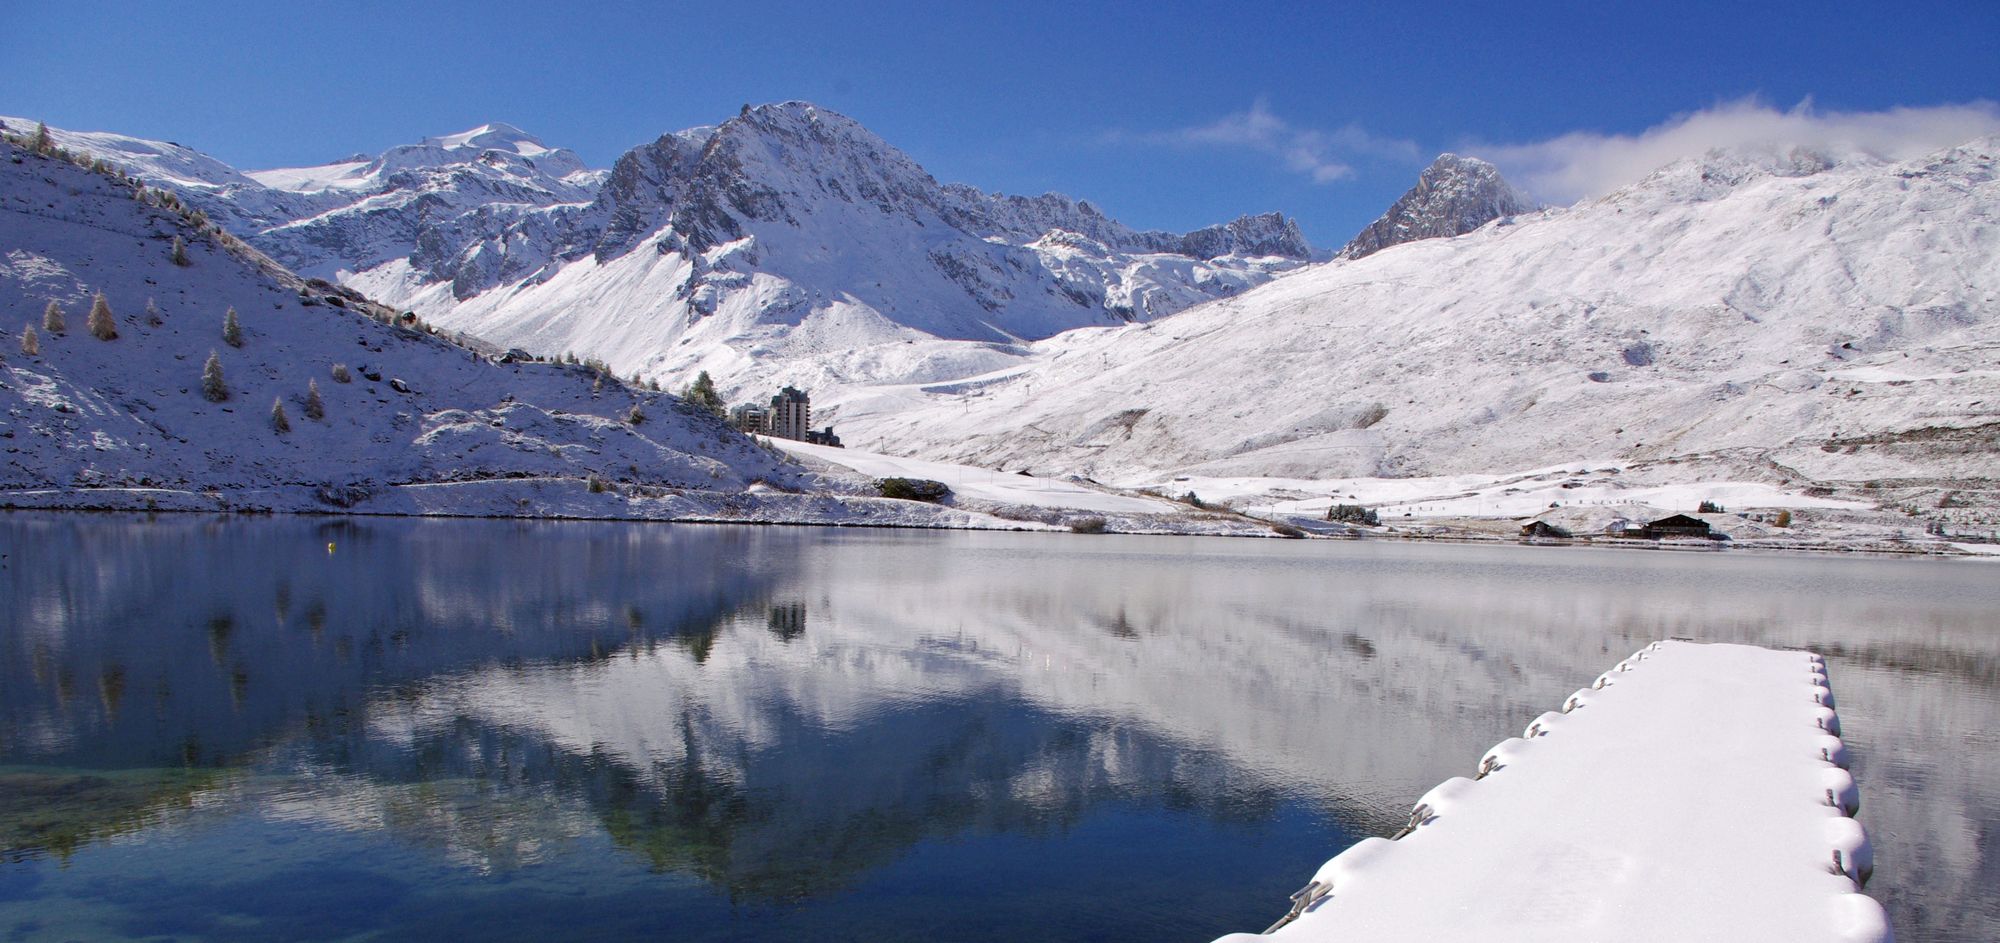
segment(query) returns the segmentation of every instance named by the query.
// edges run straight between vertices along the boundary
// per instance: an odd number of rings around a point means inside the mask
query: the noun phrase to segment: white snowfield
[[[1869,842],[1853,817],[1860,800],[1847,763],[1823,661],[1818,655],[1746,645],[1654,642],[1530,724],[1522,736],[1497,745],[1478,763],[1478,780],[1453,777],[1420,799],[1402,838],[1366,838],[1322,866],[1294,900],[1297,917],[1268,932],[1278,941],[1662,941],[1889,941],[1893,936],[1881,904],[1859,892],[1873,867]],[[1245,932],[1221,938],[1232,943],[1265,938]]]
[[[1006,505],[1122,514],[1170,514],[1185,511],[1187,506],[1160,499],[1115,493],[1064,480],[1026,476],[970,466],[921,460],[774,438],[771,442],[785,452],[837,465],[875,478],[902,477],[936,480],[948,484],[959,497]]]
[[[1520,518],[1537,516],[1552,508],[1605,508],[1648,507],[1692,514],[1705,501],[1729,507],[1769,509],[1783,508],[1864,509],[1862,503],[1790,492],[1766,482],[1719,480],[1668,483],[1654,480],[1646,470],[1613,460],[1575,462],[1509,473],[1391,478],[1292,479],[1255,477],[1153,476],[1112,483],[1122,487],[1154,487],[1170,493],[1195,492],[1204,499],[1260,514],[1321,516],[1335,504],[1360,504],[1376,509],[1383,518],[1497,517]]]

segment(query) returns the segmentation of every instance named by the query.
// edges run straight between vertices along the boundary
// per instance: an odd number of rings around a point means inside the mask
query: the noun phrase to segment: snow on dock
[[[1653,642],[1483,757],[1476,780],[1455,776],[1421,798],[1399,839],[1367,838],[1323,865],[1294,900],[1293,914],[1266,933],[1278,941],[1588,940],[1627,941],[1888,941],[1892,936],[1883,908],[1859,891],[1872,866],[1869,845],[1854,815],[1860,798],[1849,773],[1822,658],[1813,654],[1737,645]],[[1217,943],[1245,943],[1266,937],[1233,933]]]

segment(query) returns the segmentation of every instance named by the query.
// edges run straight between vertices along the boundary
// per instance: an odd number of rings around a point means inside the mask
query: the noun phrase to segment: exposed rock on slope
[[[1443,153],[1421,173],[1418,183],[1394,203],[1385,214],[1365,228],[1339,252],[1339,257],[1358,259],[1392,246],[1419,240],[1462,235],[1499,218],[1530,212],[1535,205],[1502,179],[1494,166],[1484,160]]]

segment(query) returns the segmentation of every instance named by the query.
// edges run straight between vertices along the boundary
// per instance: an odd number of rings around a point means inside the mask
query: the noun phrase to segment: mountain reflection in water
[[[1989,939],[2000,926],[2000,868],[1982,844],[2000,822],[1999,584],[1983,564],[1544,549],[607,524],[17,515],[0,516],[0,851],[0,926],[22,939],[169,934],[206,938],[474,933],[499,938],[666,932],[681,938],[1073,938],[1202,940],[1268,923],[1286,893],[1347,842],[1392,829],[1416,797],[1648,640],[1672,636],[1814,647],[1828,654],[1878,851],[1876,883],[1904,939]]]

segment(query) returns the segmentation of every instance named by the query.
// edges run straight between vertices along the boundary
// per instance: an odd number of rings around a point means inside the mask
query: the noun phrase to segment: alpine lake
[[[1980,561],[1431,544],[604,523],[15,513],[0,519],[0,940],[722,940],[1205,941],[1269,925],[1321,863],[1362,837],[1394,833],[1417,798],[1649,641],[1677,637],[1816,649],[1827,657],[1877,862],[1872,884],[1904,942],[2000,939],[2000,566]]]

